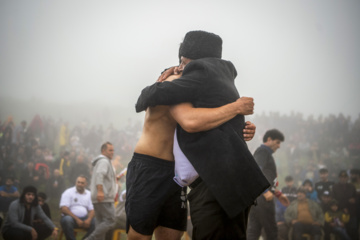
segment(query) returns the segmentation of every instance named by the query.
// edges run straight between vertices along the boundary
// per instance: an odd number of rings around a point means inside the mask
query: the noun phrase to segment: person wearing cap
[[[135,152],[132,159],[127,168],[126,195],[126,206],[128,239],[150,239],[154,231],[157,239],[180,239],[186,229],[187,216],[186,190],[185,186],[178,185],[173,181],[174,175],[174,161],[173,148],[174,134],[177,122],[190,131],[204,131],[215,127],[234,117],[238,114],[250,114],[253,110],[253,101],[249,98],[239,98],[234,102],[218,108],[195,108],[189,104],[179,104],[171,107],[167,106],[151,107],[147,108],[142,134],[135,148]],[[249,122],[244,130],[244,140],[251,140],[255,132],[255,126]],[[169,81],[180,76],[173,76],[166,80]]]
[[[334,182],[330,181],[329,182],[328,175],[329,177],[328,169],[326,168],[322,168],[319,170],[320,180],[321,181],[316,182],[315,185],[315,191],[316,189],[318,199],[321,200],[321,195],[326,191],[327,191],[331,192],[334,184]]]
[[[6,240],[23,239],[29,240],[38,238],[38,230],[33,227],[33,221],[36,214],[41,220],[42,219],[48,228],[52,229],[52,237],[56,238],[58,230],[50,219],[46,215],[43,211],[41,207],[38,203],[37,193],[37,189],[32,186],[26,186],[23,191],[19,199],[12,202],[9,207],[8,216],[2,229],[3,238]]]
[[[330,203],[333,199],[331,194],[332,193],[326,190],[322,193],[320,201],[320,205],[324,213],[329,210],[330,210]]]
[[[321,240],[321,228],[324,224],[324,215],[319,205],[315,202],[311,200],[306,197],[306,189],[300,187],[297,192],[297,200],[293,201],[290,205],[285,212],[285,219],[288,224],[292,227],[293,235],[293,240],[302,240],[302,234],[306,233],[312,235],[314,240]]]
[[[356,205],[360,203],[356,203],[356,189],[353,184],[348,182],[349,178],[348,174],[345,170],[339,171],[339,182],[335,183],[333,187],[333,195],[335,200],[337,200],[338,204],[340,210],[346,211],[350,214],[350,218],[348,223],[345,225],[347,232],[352,239],[357,240],[358,238],[358,222],[356,214]]]
[[[258,147],[254,153],[254,157],[256,162],[271,185],[264,193],[257,198],[257,205],[251,208],[249,216],[249,222],[247,232],[247,239],[252,240],[258,240],[260,236],[263,227],[267,240],[277,240],[277,224],[275,218],[275,205],[274,196],[280,193],[279,197],[282,193],[275,190],[278,184],[276,166],[273,154],[279,149],[281,144],[285,139],[283,133],[276,129],[266,131],[263,137],[263,144],[259,147]]]
[[[176,139],[179,146],[178,151],[180,159],[188,158],[190,164],[189,169],[190,175],[199,177],[184,180],[180,184],[189,184],[191,191],[188,196],[191,218],[193,225],[193,239],[238,239],[246,237],[247,218],[250,207],[258,196],[270,185],[256,163],[243,138],[243,130],[245,126],[244,115],[238,114],[234,118],[211,130],[194,133],[182,127],[180,121],[176,131]],[[161,105],[173,105],[183,103],[190,103],[197,108],[216,108],[235,101],[240,97],[234,83],[237,73],[233,64],[229,61],[222,60],[222,40],[218,35],[203,31],[189,31],[180,46],[179,55],[181,62],[178,70],[182,71],[182,76],[172,81],[158,82],[143,89],[136,104],[136,111],[141,112],[150,107]],[[179,161],[175,155],[175,165]],[[227,177],[215,178],[219,175]],[[188,169],[184,168],[179,174]],[[181,111],[176,114],[182,115]],[[175,71],[171,67],[170,71]]]

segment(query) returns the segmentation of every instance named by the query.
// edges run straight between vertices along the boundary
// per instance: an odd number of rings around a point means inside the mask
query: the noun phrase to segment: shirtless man
[[[142,134],[136,146],[134,155],[128,166],[126,186],[127,184],[127,197],[126,206],[128,239],[151,239],[153,233],[155,230],[156,239],[180,239],[183,233],[186,229],[187,206],[186,201],[186,188],[182,188],[173,181],[174,171],[173,140],[177,122],[188,132],[194,132],[205,131],[214,128],[235,117],[237,114],[246,115],[252,114],[254,105],[252,98],[242,97],[232,103],[216,108],[193,108],[192,104],[188,103],[184,103],[173,106],[163,106],[149,107],[146,112],[144,125]],[[244,140],[251,140],[255,132],[255,126],[248,121],[244,131]],[[172,80],[180,76],[171,76],[166,80]]]

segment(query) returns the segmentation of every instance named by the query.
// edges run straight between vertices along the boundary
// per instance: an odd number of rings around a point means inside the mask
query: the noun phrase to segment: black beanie
[[[192,60],[209,57],[221,58],[222,54],[222,39],[218,35],[211,33],[203,31],[191,31],[186,34],[183,42],[181,43],[179,51],[179,57],[183,56]]]
[[[23,194],[29,193],[30,192],[35,194],[36,196],[37,190],[34,186],[26,186],[23,190]]]

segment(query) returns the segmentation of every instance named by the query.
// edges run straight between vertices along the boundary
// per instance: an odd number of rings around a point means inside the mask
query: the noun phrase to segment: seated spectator
[[[47,183],[47,192],[49,193],[49,197],[52,198],[58,199],[65,188],[65,185],[63,176],[60,176],[60,172],[59,169],[54,169],[53,174]]]
[[[285,219],[287,223],[293,227],[293,240],[302,240],[302,234],[306,233],[312,235],[314,240],[320,240],[321,236],[321,228],[324,224],[324,215],[319,205],[314,201],[306,198],[306,190],[302,187],[297,190],[297,200],[294,200],[286,210],[285,213]]]
[[[321,181],[316,182],[315,185],[315,191],[316,189],[318,199],[321,200],[321,195],[326,191],[331,192],[334,184],[334,182],[328,180],[329,175],[328,170],[325,168],[323,168],[319,170],[320,180]]]
[[[306,191],[306,197],[316,202],[318,202],[318,200],[317,193],[313,187],[313,184],[311,180],[310,179],[306,179],[303,183],[302,186]]]
[[[3,218],[3,214],[8,212],[8,209],[12,201],[16,200],[20,195],[17,188],[14,185],[14,181],[13,177],[10,177],[10,176],[6,178],[5,185],[1,186],[0,187],[0,214],[2,214],[2,216],[0,216],[1,217]]]
[[[75,186],[65,190],[61,197],[60,204],[60,208],[62,215],[61,221],[62,230],[65,235],[67,240],[75,240],[74,232],[74,228],[80,228],[87,229],[87,232],[84,238],[91,234],[95,227],[94,210],[93,205],[91,199],[91,192],[85,189],[87,185],[87,180],[85,176],[81,174],[76,180]]]
[[[33,223],[34,228],[38,230],[38,236],[37,240],[43,240],[50,236],[52,232],[51,228],[48,227],[41,218],[37,215],[35,215]],[[47,203],[45,202],[47,198],[46,194],[42,192],[39,192],[38,195],[38,202],[41,207],[43,211],[50,220],[51,218],[51,216],[50,209]]]
[[[33,221],[36,214],[39,218],[43,220],[46,225],[52,230],[52,236],[54,239],[57,235],[57,229],[52,222],[45,214],[38,203],[37,190],[34,186],[26,186],[23,191],[19,199],[12,202],[9,207],[8,216],[2,229],[3,238],[6,240],[22,239],[27,240],[38,239],[38,230],[33,227]]]
[[[330,210],[330,206],[331,202],[333,199],[331,193],[328,191],[324,191],[321,196],[320,202],[320,206],[321,206],[323,212],[325,213],[325,212]]]
[[[85,159],[84,155],[81,154],[77,156],[75,164],[74,164],[70,170],[69,178],[71,182],[75,182],[77,177],[81,175],[83,175],[87,177],[88,178],[90,177],[90,173],[89,166],[85,161]]]
[[[356,189],[352,183],[348,183],[349,177],[346,171],[342,170],[339,174],[339,182],[335,183],[333,187],[333,191],[334,199],[337,200],[339,209],[349,213],[350,217],[349,221],[345,226],[348,233],[351,239],[358,240],[358,222],[356,216]]]
[[[286,176],[285,178],[285,182],[286,186],[282,188],[281,192],[289,199],[290,203],[295,200],[296,200],[297,196],[297,189],[294,185],[294,180],[292,176]]]
[[[27,167],[23,169],[22,169],[20,177],[20,187],[23,188],[27,185],[32,185],[36,186],[38,184],[39,178],[38,173],[35,169],[35,165],[34,162],[31,161],[27,163]]]
[[[331,208],[330,210],[325,212],[325,222],[327,223],[328,227],[329,228],[325,228],[325,232],[328,229],[330,233],[333,233],[342,240],[351,240],[349,236],[346,231],[345,226],[346,223],[349,222],[350,216],[346,213],[340,210],[339,209],[338,204],[336,200],[332,200],[330,206],[331,204]]]

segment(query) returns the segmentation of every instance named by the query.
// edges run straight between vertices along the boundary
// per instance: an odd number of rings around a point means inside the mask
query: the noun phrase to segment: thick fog
[[[134,106],[141,89],[153,83],[164,68],[178,64],[178,47],[184,36],[189,30],[206,30],[220,35],[223,40],[223,58],[234,63],[238,72],[236,83],[241,95],[255,97],[255,114],[274,112],[285,114],[296,112],[314,116],[342,113],[355,119],[359,116],[360,91],[360,1],[343,0],[293,1],[213,1],[209,0],[195,1],[44,1],[0,1],[0,116],[3,121],[7,115],[15,115],[17,124],[23,117],[29,120],[36,113],[53,115],[65,119],[95,118],[99,122],[103,121],[126,122],[130,118],[142,118],[144,114],[135,114]]]

